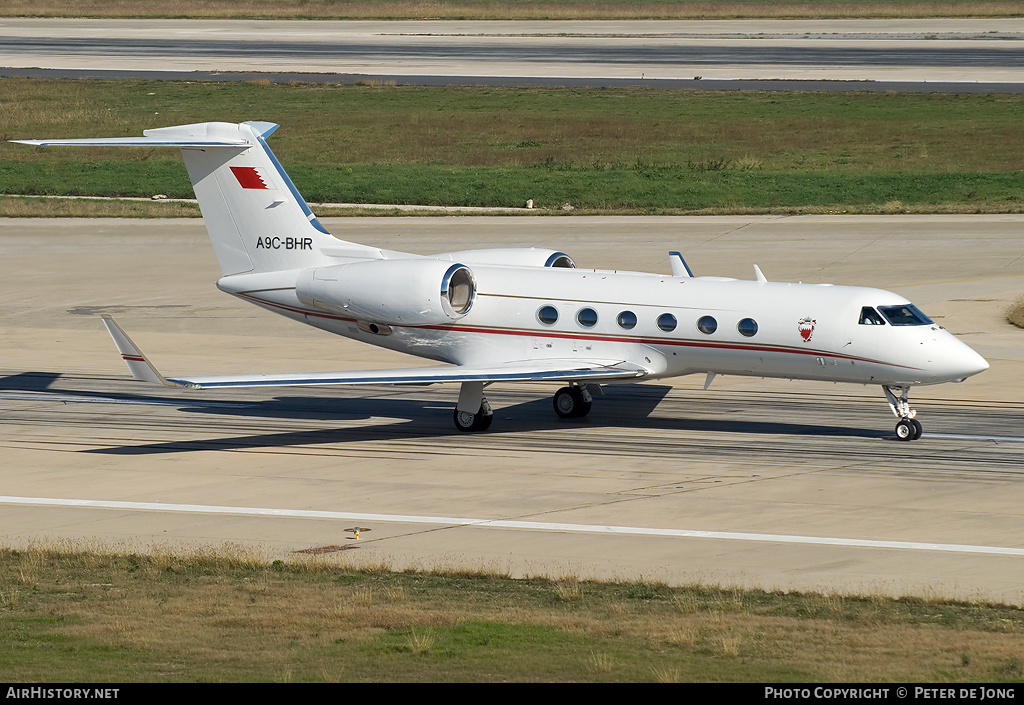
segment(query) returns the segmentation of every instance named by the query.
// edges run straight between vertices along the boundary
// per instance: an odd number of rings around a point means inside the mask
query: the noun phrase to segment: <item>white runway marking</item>
[[[568,533],[590,533],[766,542],[927,551],[1016,556],[1024,556],[1024,548],[1014,548],[970,545],[821,537],[675,529],[485,519],[300,510],[141,502],[0,496],[0,504],[78,507],[105,509],[297,518],[332,519],[367,523],[378,522],[478,527]]]

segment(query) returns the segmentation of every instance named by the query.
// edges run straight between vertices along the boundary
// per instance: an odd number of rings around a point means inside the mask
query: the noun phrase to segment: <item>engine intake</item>
[[[471,270],[463,264],[427,258],[422,259],[376,260],[314,268],[300,272],[296,284],[296,295],[302,303],[321,309],[350,316],[357,320],[394,325],[439,325],[460,319],[472,309],[477,294],[477,283]]]

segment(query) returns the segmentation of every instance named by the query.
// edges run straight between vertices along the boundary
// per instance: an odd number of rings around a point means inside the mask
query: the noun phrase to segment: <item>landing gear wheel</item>
[[[557,415],[562,418],[580,418],[586,416],[592,408],[592,401],[586,397],[581,388],[573,386],[559,389],[553,397],[553,406]]]
[[[490,426],[493,420],[493,414],[486,414],[483,407],[475,414],[459,411],[456,407],[453,417],[456,428],[461,432],[481,432],[487,430]]]
[[[912,419],[903,418],[899,421],[895,427],[895,431],[898,439],[902,441],[909,441],[914,439],[915,430],[916,430]]]
[[[922,424],[915,419],[916,413],[911,407],[909,401],[910,386],[882,386],[891,409],[899,420],[896,426],[895,431],[898,439],[902,441],[917,440],[922,434]]]

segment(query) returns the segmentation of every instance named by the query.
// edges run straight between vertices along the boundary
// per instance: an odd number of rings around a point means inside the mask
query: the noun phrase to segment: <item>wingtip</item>
[[[166,386],[179,386],[167,380],[150,361],[115,320],[109,314],[100,314],[106,328],[134,379],[141,381],[160,384]]]

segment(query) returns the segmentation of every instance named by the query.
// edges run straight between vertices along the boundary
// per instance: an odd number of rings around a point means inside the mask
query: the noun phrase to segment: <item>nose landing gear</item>
[[[895,387],[889,386],[883,386],[883,390],[894,414],[899,420],[895,428],[897,438],[902,441],[918,440],[922,433],[922,425],[916,418],[916,411],[911,408],[908,398],[910,387],[906,386]]]

